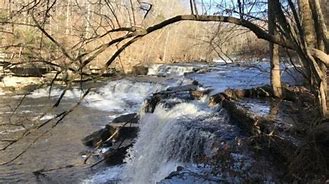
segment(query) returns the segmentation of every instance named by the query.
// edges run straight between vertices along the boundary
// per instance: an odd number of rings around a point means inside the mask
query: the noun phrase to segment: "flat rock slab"
[[[126,123],[133,124],[137,124],[139,119],[138,114],[136,113],[132,113],[130,114],[125,114],[118,117],[112,120],[113,121],[109,124],[111,125],[118,126],[118,124],[120,124],[124,125]]]
[[[108,125],[114,128],[128,127],[132,127],[137,128],[139,127],[139,124],[135,123],[127,123],[129,124],[125,123],[112,123],[114,122],[108,124]]]
[[[110,142],[110,145],[116,141],[118,141],[128,139],[132,140],[133,139],[137,136],[138,127],[138,123],[139,117],[136,112],[131,114],[127,114],[120,116],[116,118],[111,122],[103,128],[94,132],[82,139],[82,143],[87,146],[92,147],[96,147],[100,144],[105,143],[111,136],[112,138]]]

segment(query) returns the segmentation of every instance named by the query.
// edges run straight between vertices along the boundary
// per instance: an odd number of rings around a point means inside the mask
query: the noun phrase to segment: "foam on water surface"
[[[160,90],[164,88],[164,85],[155,83],[147,82],[138,82],[122,79],[124,80],[112,81],[110,82],[96,91],[92,91],[87,95],[83,101],[82,105],[96,109],[104,111],[113,112],[132,112],[137,110],[145,98],[150,94]],[[48,97],[49,96],[53,98],[58,98],[63,91],[57,88],[52,89],[49,94],[49,89],[42,88],[44,89],[39,89],[33,92],[29,97],[34,98]],[[69,90],[65,93],[64,99],[68,99],[76,101],[80,99],[84,92],[77,88]]]
[[[102,184],[117,183],[120,179],[123,176],[121,176],[124,169],[124,166],[122,165],[120,166],[116,166],[107,168],[101,171],[89,178],[82,181],[81,180],[81,184]]]
[[[170,64],[172,65],[164,64],[154,64],[150,66],[149,65],[148,74],[146,75],[165,76],[182,76],[185,74],[189,73],[194,72],[202,68],[208,67],[206,66],[208,65],[198,64]]]

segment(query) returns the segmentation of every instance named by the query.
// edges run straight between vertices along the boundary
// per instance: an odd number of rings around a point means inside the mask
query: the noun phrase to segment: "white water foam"
[[[144,99],[150,94],[160,90],[164,88],[164,86],[160,84],[153,83],[147,82],[138,82],[127,80],[120,80],[116,81],[111,81],[106,85],[95,91],[90,92],[83,101],[82,105],[104,111],[113,112],[133,112],[137,110],[140,106]],[[66,91],[64,99],[69,99],[73,100],[78,101],[84,92],[79,89],[73,89]],[[39,89],[33,92],[29,97],[34,98],[46,97],[49,96],[49,89],[43,88],[44,89]],[[51,90],[50,96],[58,98],[63,91],[57,88],[56,88]]]
[[[4,96],[6,93],[0,89],[0,96]]]
[[[0,135],[8,134],[17,132],[21,131],[26,130],[24,127],[20,127],[18,128],[13,129],[9,129],[1,131],[0,130]]]
[[[56,116],[52,114],[47,114],[49,115],[46,115],[40,118],[41,121],[44,121],[52,119]]]
[[[110,167],[106,169],[102,170],[104,171],[99,172],[95,175],[88,179],[83,180],[81,183],[82,184],[100,184],[115,183],[120,180],[122,174],[123,168],[125,166],[113,166],[115,167]]]
[[[133,112],[137,110],[140,106],[144,99],[150,94],[163,89],[163,85],[153,83],[145,82],[135,82],[127,80],[119,80],[121,81],[111,82],[97,91],[92,93],[87,96],[85,105],[96,109],[108,111],[127,112]]]
[[[184,74],[193,72],[202,66],[196,65],[175,65],[157,64],[153,64],[155,65],[151,65],[148,70],[148,74],[147,75],[166,76],[172,75],[175,76],[183,76]]]
[[[141,125],[139,135],[132,149],[128,151],[128,156],[126,159],[127,164],[123,176],[122,183],[136,184],[155,183],[163,179],[170,174],[170,172],[175,171],[177,166],[181,165],[185,162],[191,162],[194,156],[201,152],[200,144],[203,140],[198,135],[197,137],[198,132],[192,129],[188,129],[179,123],[183,121],[192,121],[198,117],[211,114],[211,110],[202,105],[190,103],[181,103],[169,110],[159,106],[155,110],[154,114],[145,114],[141,119],[140,123]]]

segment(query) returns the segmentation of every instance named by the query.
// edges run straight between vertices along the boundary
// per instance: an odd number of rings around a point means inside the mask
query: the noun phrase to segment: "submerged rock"
[[[199,171],[192,171],[181,166],[176,167],[176,171],[171,172],[168,176],[159,182],[157,183],[160,184],[201,184],[199,183],[206,184],[215,184],[223,182],[226,182],[218,177],[213,176],[209,173],[203,173]]]

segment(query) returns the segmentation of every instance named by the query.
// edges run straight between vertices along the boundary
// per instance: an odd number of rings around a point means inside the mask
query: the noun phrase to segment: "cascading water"
[[[69,183],[76,182],[101,184],[106,183],[114,183],[153,184],[158,182],[162,184],[177,183],[181,184],[202,183],[217,183],[218,180],[204,181],[211,173],[208,168],[199,168],[196,157],[203,154],[212,157],[217,151],[224,150],[225,146],[240,139],[242,135],[238,127],[227,121],[225,113],[221,113],[214,109],[209,108],[205,102],[177,99],[173,95],[168,106],[157,105],[154,113],[142,114],[140,132],[135,144],[129,151],[129,155],[126,159],[126,164],[107,168],[102,172],[97,171],[91,175],[90,171],[83,173],[78,176],[76,172],[63,171],[63,173],[53,172],[51,177],[44,178],[57,178],[53,181],[60,183]],[[109,82],[97,89],[93,89],[81,104],[83,104],[62,125],[57,127],[52,133],[52,137],[34,145],[36,149],[31,151],[20,163],[9,168],[0,167],[0,183],[9,183],[5,181],[27,181],[24,183],[34,183],[36,177],[32,176],[32,171],[42,168],[53,168],[67,164],[74,164],[81,163],[81,156],[77,154],[84,148],[79,144],[81,138],[96,129],[105,125],[113,117],[123,113],[138,111],[144,98],[153,93],[171,86],[177,86],[191,83],[191,80],[196,80],[205,87],[213,88],[213,92],[219,92],[229,87],[234,88],[250,87],[251,81],[255,80],[259,86],[270,81],[266,73],[262,75],[257,69],[233,66],[215,66],[210,72],[184,75],[204,67],[192,64],[187,66],[174,65],[170,66],[162,65],[152,66],[149,71],[149,75],[168,76],[164,77],[145,76],[143,80],[131,78]],[[249,171],[253,166],[248,154],[235,150],[227,156],[234,158],[229,164],[229,173],[225,169],[219,169],[219,176],[229,183],[238,183],[245,180],[234,179],[241,176],[240,171]],[[42,112],[48,105],[48,89],[41,89],[34,92],[26,98],[27,102],[20,107],[15,114],[22,114],[22,118],[26,118],[27,110],[32,110],[32,116],[40,114],[37,108]],[[167,178],[179,166],[184,166],[184,172],[194,171],[188,178],[193,178],[193,174],[197,175],[194,181],[183,179],[177,182]],[[82,93],[78,88],[74,88],[66,93],[60,108],[67,108],[79,99]],[[9,106],[16,97],[6,99],[6,104],[2,100],[0,119],[7,119],[7,113],[11,113]],[[59,97],[62,90],[54,88],[50,97]],[[8,130],[4,131],[0,130],[1,136],[13,133]],[[42,121],[52,118],[51,114],[42,117]],[[234,175],[232,180],[227,179],[232,169]],[[16,154],[15,150],[10,150],[9,157]],[[64,152],[66,159],[61,158]],[[49,101],[53,103],[53,98]]]
[[[188,64],[182,65],[176,64],[174,65],[158,64],[154,64],[150,66],[148,70],[148,75],[165,76],[181,76],[188,73],[194,72],[206,67],[206,65],[196,64],[186,65]]]
[[[123,183],[140,184],[157,182],[169,175],[170,172],[174,171],[177,166],[185,162],[189,162],[193,161],[193,157],[201,153],[202,145],[204,141],[202,136],[198,135],[199,132],[195,129],[190,129],[182,124],[182,122],[195,121],[196,117],[209,115],[212,112],[208,109],[202,109],[195,104],[187,103],[182,103],[169,110],[159,106],[155,110],[154,114],[146,114],[140,121],[141,124],[139,136],[133,148],[129,151],[129,155],[123,177]]]
[[[84,151],[84,148],[80,141],[83,137],[94,130],[104,126],[110,121],[117,116],[124,113],[134,112],[140,108],[145,97],[152,93],[162,90],[169,85],[164,80],[159,80],[160,82],[145,79],[133,78],[118,80],[105,83],[87,84],[90,86],[102,86],[99,88],[93,88],[83,101],[79,107],[62,121],[62,125],[53,130],[51,135],[48,135],[34,145],[35,148],[29,150],[22,162],[22,165],[15,164],[9,167],[0,167],[0,183],[9,183],[6,181],[16,181],[21,180],[22,183],[35,183],[36,179],[32,172],[41,168],[54,168],[65,165],[79,165],[83,159],[79,153]],[[10,117],[22,96],[0,96],[1,100],[0,109],[0,119],[2,123],[11,122],[24,122],[24,127],[31,127],[37,120],[44,122],[52,118],[57,114],[69,108],[77,102],[83,93],[78,87],[74,87],[66,92],[58,108],[48,112],[44,115],[45,111],[51,108],[63,90],[54,85],[49,97],[49,90],[45,88],[37,90],[26,96],[24,101],[15,112],[14,118]],[[76,183],[87,176],[80,175],[77,171],[82,168],[78,168],[60,174],[56,172],[54,179],[60,183]],[[11,139],[23,133],[25,129],[18,126],[11,126],[0,126],[0,137]],[[7,152],[3,152],[2,158],[12,158],[22,150],[26,144],[27,146],[32,138],[24,140]],[[170,85],[174,85],[182,83],[182,81],[176,80],[171,80]],[[64,153],[66,158],[62,158]]]
[[[82,104],[85,106],[104,111],[113,112],[132,112],[136,111],[139,107],[144,98],[150,94],[160,90],[165,86],[159,83],[143,82],[132,81],[123,79],[123,80],[111,81],[96,91],[92,91],[87,95]],[[68,90],[65,95],[65,99],[78,100],[83,93],[79,88],[75,88],[71,90]],[[49,88],[47,89],[43,88],[35,91],[28,97],[36,98],[45,97],[49,95]],[[59,97],[63,90],[56,88],[51,90],[50,97]]]
[[[169,109],[162,105],[158,105],[153,113],[149,113],[143,114],[140,120],[140,129],[139,134],[134,145],[129,151],[125,160],[126,164],[120,167],[114,167],[97,175],[90,179],[84,181],[83,183],[109,183],[119,181],[124,184],[152,184],[160,181],[167,177],[171,172],[175,171],[178,166],[182,166],[186,167],[192,165],[196,157],[202,154],[212,154],[213,150],[213,136],[215,135],[201,129],[208,124],[215,123],[217,128],[219,122],[227,122],[227,117],[223,114],[219,113],[217,107],[209,108],[205,102],[201,101],[194,101],[187,103],[181,103]]]
[[[200,169],[197,163],[198,158],[211,157],[216,154],[222,141],[233,141],[238,136],[239,132],[238,128],[230,124],[226,112],[221,110],[217,107],[209,108],[205,100],[181,103],[169,108],[162,104],[158,105],[153,113],[149,113],[143,114],[140,120],[140,132],[133,147],[129,150],[123,166],[119,166],[113,167],[83,182],[85,184],[93,183],[98,184],[107,183],[111,183],[134,184],[153,184],[159,182],[167,183],[163,180],[167,177],[180,166],[187,169],[188,172],[194,170],[198,175],[195,179],[192,174],[182,181],[176,182],[180,184],[203,183],[211,184],[216,183],[220,180],[216,177],[212,178],[209,175],[211,172],[209,167]]]
[[[121,80],[119,81],[111,82],[97,91],[90,94],[87,98],[85,104],[89,107],[95,108],[101,110],[123,112],[134,112],[140,107],[140,103],[144,100],[144,98],[150,94],[158,91],[164,88],[164,85],[147,82],[137,82],[126,80]]]

